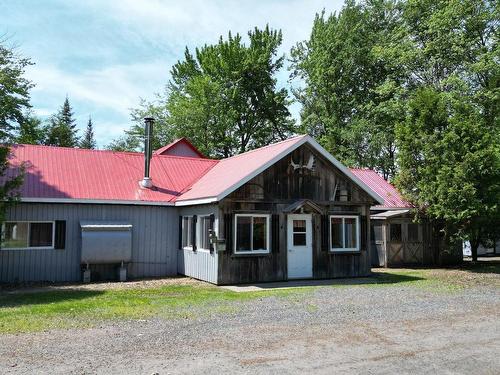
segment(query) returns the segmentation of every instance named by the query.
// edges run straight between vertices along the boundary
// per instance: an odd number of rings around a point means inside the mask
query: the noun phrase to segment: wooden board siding
[[[245,201],[266,201],[270,202],[293,201],[300,199],[310,199],[316,202],[326,205],[333,203],[336,184],[345,183],[351,190],[352,199],[348,202],[342,202],[342,205],[358,205],[375,203],[371,197],[348,180],[339,170],[308,146],[303,145],[257,176],[228,196],[228,200]],[[294,171],[290,164],[292,159],[295,163],[303,165],[307,163],[311,154],[315,157],[315,167],[314,172],[304,168]]]
[[[369,208],[374,202],[366,193],[355,186],[336,168],[313,151],[305,144],[254,178],[230,195],[219,204],[219,232],[224,238],[228,238],[227,229],[233,227],[235,213],[266,213],[279,218],[279,232],[271,231],[271,236],[279,236],[278,248],[272,248],[270,254],[258,255],[235,255],[231,244],[227,244],[227,250],[218,254],[218,284],[265,282],[287,280],[287,215],[286,208],[299,200],[309,199],[321,209],[321,214],[306,206],[304,213],[312,213],[313,237],[313,278],[324,278],[366,276],[371,272],[369,245]],[[361,238],[361,251],[352,253],[332,253],[322,245],[322,238],[326,235],[321,227],[321,216],[330,214],[354,214],[360,216]],[[351,187],[350,200],[346,202],[334,201],[335,186],[341,182]],[[304,168],[294,171],[290,164],[292,159],[296,164],[306,165],[312,152],[315,157],[315,170],[312,172]],[[231,226],[227,226],[226,220],[232,220]]]
[[[132,261],[128,266],[129,277],[133,278],[148,277],[157,277],[177,274],[177,210],[173,207],[110,205],[78,204],[52,204],[22,203],[11,208],[7,214],[6,220],[49,220],[66,220],[66,245],[64,250],[0,250],[0,282],[50,281],[54,282],[71,281],[80,281],[82,277],[80,264],[81,246],[81,237],[80,220],[105,220],[128,221],[133,225],[132,240]],[[114,276],[115,266],[104,265],[91,267],[105,278]]]

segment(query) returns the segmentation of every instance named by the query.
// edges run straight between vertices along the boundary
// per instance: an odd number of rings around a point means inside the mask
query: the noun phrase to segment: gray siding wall
[[[132,278],[168,276],[177,274],[178,211],[175,207],[115,205],[74,204],[53,204],[21,203],[10,209],[7,214],[6,220],[38,221],[43,220],[66,220],[66,245],[64,250],[0,250],[0,282],[49,281],[57,282],[66,281],[80,281],[82,277],[80,264],[81,248],[81,235],[80,220],[105,220],[128,221],[133,225],[132,240],[132,261],[128,267],[128,276]],[[109,271],[111,266],[91,266],[91,268],[104,272]]]
[[[192,277],[201,280],[216,284],[217,282],[218,256],[216,250],[212,253],[202,250],[193,251],[189,249],[179,249],[178,254],[178,273],[184,275]],[[215,221],[214,225],[216,232],[218,231],[219,211],[217,205],[202,205],[198,206],[192,206],[179,208],[178,216],[189,215],[198,215],[198,216],[214,214],[215,216]],[[177,216],[177,226],[179,219]]]

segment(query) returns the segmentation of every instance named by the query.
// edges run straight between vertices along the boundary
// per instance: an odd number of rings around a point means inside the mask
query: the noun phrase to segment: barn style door
[[[423,262],[423,253],[422,226],[419,224],[400,221],[392,221],[389,226],[388,257],[388,265],[407,264],[417,264]]]

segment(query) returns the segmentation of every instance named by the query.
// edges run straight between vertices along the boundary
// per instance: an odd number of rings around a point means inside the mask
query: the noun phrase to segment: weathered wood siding
[[[229,239],[227,250],[218,254],[218,284],[278,281],[287,279],[287,215],[286,208],[298,200],[307,199],[319,206],[322,212],[306,209],[305,213],[312,213],[313,235],[313,278],[324,278],[364,276],[370,274],[369,229],[369,208],[374,202],[367,194],[342,175],[340,171],[305,144],[254,178],[230,195],[219,204],[219,232],[224,238]],[[234,213],[263,213],[270,214],[273,222],[278,219],[277,229],[270,230],[272,247],[270,254],[248,255],[235,254],[232,248],[234,233],[227,233],[229,229],[233,232]],[[329,231],[322,228],[321,218],[332,214],[345,214],[360,216],[361,248],[359,252],[334,253],[325,247],[324,237],[329,237]],[[350,200],[341,202],[335,199],[335,188],[339,183],[348,187]],[[315,168],[312,172],[304,168],[294,171],[290,162],[303,165],[307,163],[312,153],[315,158]]]
[[[71,281],[80,281],[82,278],[80,261],[81,251],[81,235],[80,220],[106,220],[127,221],[133,225],[132,240],[132,261],[128,266],[128,276],[132,278],[165,276],[177,274],[177,208],[171,207],[118,205],[21,203],[8,210],[6,220],[21,220],[25,221],[34,220],[66,220],[66,238],[65,249],[59,250],[0,250],[0,282],[50,281],[54,282]],[[95,273],[104,278],[115,277],[115,266],[106,265],[90,267]]]

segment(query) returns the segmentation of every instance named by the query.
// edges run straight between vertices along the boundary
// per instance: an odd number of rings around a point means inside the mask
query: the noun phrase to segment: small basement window
[[[2,226],[2,249],[54,249],[55,229],[54,222],[4,222]]]
[[[332,252],[341,251],[359,251],[360,247],[360,241],[359,216],[330,216],[330,248]]]
[[[236,254],[246,254],[269,253],[270,244],[269,243],[269,227],[270,215],[244,214],[237,214],[235,217],[235,247],[234,249]]]

